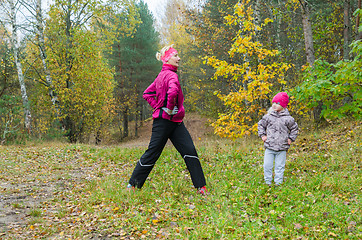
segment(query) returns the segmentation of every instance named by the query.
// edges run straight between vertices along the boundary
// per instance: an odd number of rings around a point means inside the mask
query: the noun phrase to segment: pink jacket
[[[143,98],[147,101],[154,110],[152,115],[153,119],[160,118],[166,119],[175,122],[182,122],[185,114],[185,111],[183,106],[184,98],[180,84],[178,78],[177,71],[177,67],[168,64],[164,64],[161,71],[157,77],[151,85],[145,90],[143,94]],[[176,105],[179,109],[177,114],[169,116],[166,112],[161,109],[165,107],[172,110]]]

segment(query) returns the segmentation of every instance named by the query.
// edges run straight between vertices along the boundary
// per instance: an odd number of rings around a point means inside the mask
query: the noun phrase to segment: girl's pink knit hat
[[[279,93],[275,95],[272,101],[274,103],[276,103],[280,105],[284,108],[286,108],[289,102],[289,95],[288,97],[287,93],[283,92],[279,92]]]

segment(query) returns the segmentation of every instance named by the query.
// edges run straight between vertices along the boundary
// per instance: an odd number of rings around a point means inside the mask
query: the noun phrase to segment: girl
[[[264,175],[265,183],[270,186],[272,182],[272,177],[274,161],[275,161],[275,174],[274,181],[277,187],[282,183],[285,167],[286,157],[286,153],[290,146],[290,144],[296,140],[298,133],[298,126],[293,117],[292,118],[286,108],[289,102],[289,96],[284,92],[280,92],[274,96],[271,107],[268,112],[258,123],[258,134],[264,142],[265,151],[264,160]]]
[[[169,138],[172,143],[183,158],[190,173],[193,184],[200,194],[205,195],[207,191],[205,187],[206,183],[204,175],[194,144],[190,135],[183,122],[185,112],[183,104],[184,98],[176,72],[179,65],[180,59],[176,50],[171,45],[163,48],[160,52],[156,54],[156,58],[163,62],[162,70],[154,81],[143,93],[144,98],[154,110],[152,115],[153,119],[152,136],[148,148],[137,163],[135,168],[129,181],[128,188],[141,188],[144,184],[153,167],[160,156],[165,145]]]

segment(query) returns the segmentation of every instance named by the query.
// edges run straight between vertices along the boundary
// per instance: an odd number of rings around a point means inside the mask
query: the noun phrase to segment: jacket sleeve
[[[266,132],[267,122],[265,116],[258,122],[258,136],[261,137],[265,135],[265,136],[267,135]]]
[[[155,109],[157,103],[156,96],[156,89],[155,82],[154,82],[144,91],[143,96],[143,98],[147,101],[152,108]]]
[[[290,139],[294,142],[296,140],[299,130],[298,125],[294,119],[293,117],[292,120],[288,123],[288,127],[290,131],[289,136]]]
[[[169,81],[167,93],[167,103],[166,107],[171,110],[174,109],[174,108],[177,104],[178,95],[180,90],[180,87],[177,75],[175,74],[173,74]]]

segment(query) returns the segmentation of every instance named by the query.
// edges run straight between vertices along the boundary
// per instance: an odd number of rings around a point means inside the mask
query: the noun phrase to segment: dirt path
[[[0,237],[5,236],[7,231],[11,230],[16,232],[20,228],[26,225],[27,219],[32,215],[36,215],[38,210],[36,209],[40,206],[45,202],[53,197],[53,193],[56,187],[52,184],[41,184],[37,183],[21,184],[17,184],[1,183],[0,187],[2,191],[2,196],[0,196]]]

